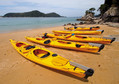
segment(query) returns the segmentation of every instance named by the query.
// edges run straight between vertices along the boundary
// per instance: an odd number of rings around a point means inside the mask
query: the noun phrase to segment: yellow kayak
[[[42,65],[48,67],[58,70],[60,70],[71,74],[82,78],[88,78],[88,77],[93,75],[94,71],[93,69],[89,68],[74,62],[70,60],[64,58],[46,49],[42,48],[32,45],[26,43],[21,41],[10,40],[11,43],[15,49],[16,50],[24,57],[34,62]]]
[[[95,44],[92,45],[80,43],[71,42],[62,40],[58,40],[54,38],[55,39],[47,38],[43,38],[39,37],[35,38],[31,37],[26,37],[27,40],[30,41],[41,44],[42,45],[55,47],[59,48],[68,49],[80,51],[89,52],[96,53],[101,51],[104,47],[104,45],[102,44],[98,46],[93,45]]]
[[[63,30],[65,31],[53,31],[54,33],[65,34],[72,34],[73,33],[79,35],[98,35],[103,33],[105,31],[103,30],[90,31],[67,31]]]
[[[97,26],[98,27],[80,27],[74,26],[76,27],[64,27],[65,30],[70,30],[83,31],[93,31],[91,30],[95,31],[93,30],[99,30],[101,28]]]
[[[56,38],[64,40],[72,41],[83,42],[90,42],[95,43],[108,44],[113,43],[111,42],[115,41],[115,38],[105,37],[93,37],[78,35],[70,34],[66,35],[62,34],[54,34],[44,33],[44,37],[47,38],[47,37]]]

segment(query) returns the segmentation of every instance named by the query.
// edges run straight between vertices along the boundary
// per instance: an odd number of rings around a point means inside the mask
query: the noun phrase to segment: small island
[[[63,17],[58,14],[54,12],[45,14],[46,13],[43,13],[37,10],[33,10],[33,11],[21,13],[8,13],[3,16],[4,17]]]

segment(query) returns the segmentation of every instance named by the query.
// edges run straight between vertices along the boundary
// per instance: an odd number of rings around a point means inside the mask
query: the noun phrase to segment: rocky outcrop
[[[103,14],[102,19],[104,22],[119,22],[119,7],[111,7]]]
[[[108,22],[113,22],[111,23],[112,25],[115,21],[115,23],[119,23],[119,0],[105,0],[105,3],[101,5],[99,9],[101,14],[99,15],[101,15],[100,18],[96,19],[91,15],[89,14],[90,15],[86,15],[79,20],[83,20],[86,22],[84,23],[92,24],[92,23],[96,24],[94,23],[101,24]]]
[[[101,14],[101,18],[103,22],[119,22],[119,0],[105,0],[105,3],[101,5],[99,9]]]
[[[94,14],[92,13],[87,13],[89,14],[85,14],[82,18],[76,20],[79,21],[89,21],[93,19],[94,19]]]

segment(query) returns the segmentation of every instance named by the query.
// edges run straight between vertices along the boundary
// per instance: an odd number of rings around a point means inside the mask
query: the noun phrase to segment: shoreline
[[[8,84],[6,83],[13,84],[40,84],[38,83],[47,84],[88,84],[113,84],[111,83],[117,84],[119,83],[118,79],[119,77],[118,72],[119,74],[119,55],[118,57],[119,51],[119,42],[117,41],[116,41],[109,45],[105,45],[105,48],[98,54],[94,54],[90,53],[80,52],[69,50],[61,49],[50,47],[46,47],[42,45],[36,44],[28,41],[23,37],[28,36],[35,37],[43,35],[41,34],[44,33],[52,33],[52,30],[64,30],[64,27],[62,26],[58,26],[54,27],[50,27],[34,29],[30,30],[26,30],[14,31],[7,33],[0,33],[0,49],[1,53],[0,58],[0,84]],[[12,46],[9,41],[9,39],[14,39],[17,41],[21,41],[26,42],[30,44],[36,45],[40,47],[45,48],[59,55],[68,59],[76,62],[83,65],[91,68],[95,70],[94,74],[93,76],[88,78],[88,81],[86,81],[82,79],[73,77],[65,74],[61,72],[45,68],[26,59],[19,54]],[[99,26],[106,31],[101,35],[94,35],[100,37],[112,35],[118,35],[119,37],[119,28],[111,27],[110,27],[106,25],[97,25]],[[83,24],[85,25],[80,25],[83,26],[89,27],[92,26],[96,26],[96,24],[94,25],[89,25]]]
[[[25,31],[36,30],[43,29],[52,28],[54,27],[42,27],[38,28],[33,28],[29,29],[31,28],[27,29],[23,29],[13,30],[6,31],[2,33],[0,31],[0,34],[8,33],[19,32]],[[53,26],[56,27],[63,27],[61,26]]]

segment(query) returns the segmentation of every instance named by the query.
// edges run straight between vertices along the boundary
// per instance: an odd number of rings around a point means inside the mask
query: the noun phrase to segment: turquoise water
[[[63,17],[54,18],[52,17],[42,17],[38,18],[0,18],[0,33],[8,32],[17,30],[21,30],[25,29],[23,30],[30,29],[41,28],[50,27],[61,26],[68,23],[78,23],[80,22],[75,20],[78,18],[68,17],[69,18]]]

